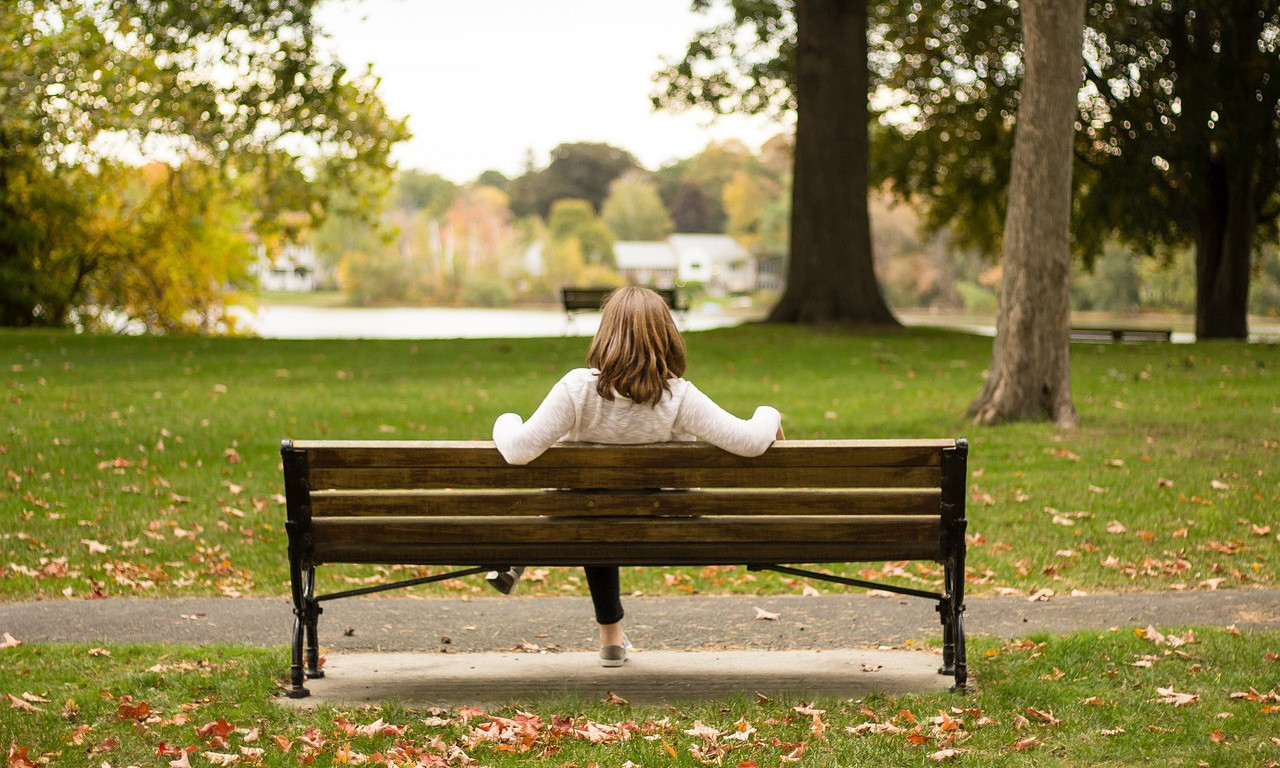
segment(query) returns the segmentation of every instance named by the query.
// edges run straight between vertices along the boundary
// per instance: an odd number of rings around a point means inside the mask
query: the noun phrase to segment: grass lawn
[[[10,768],[41,764],[102,767],[237,764],[519,765],[536,756],[552,766],[723,765],[727,766],[968,765],[1280,765],[1279,634],[1164,627],[1153,637],[1137,628],[999,643],[970,626],[975,693],[814,702],[735,700],[658,709],[546,699],[493,710],[413,711],[394,702],[369,710],[292,711],[273,704],[286,668],[284,649],[21,645],[0,648],[0,742]],[[89,337],[60,333],[0,330],[0,599],[9,601],[100,596],[283,595],[288,590],[278,449],[281,438],[484,439],[501,411],[529,414],[555,380],[584,357],[587,340],[325,341]],[[962,418],[989,361],[990,339],[922,329],[872,336],[845,332],[754,326],[688,335],[691,380],[731,411],[745,415],[760,402],[777,405],[790,438],[967,437],[971,440],[969,594],[1236,589],[1278,585],[1280,491],[1280,347],[1229,343],[1074,346],[1073,387],[1083,426],[1066,432],[1046,423],[978,429]],[[628,570],[624,588],[651,594],[747,592],[800,594],[803,581],[733,568]],[[850,574],[932,587],[941,574],[927,563],[848,565]],[[402,577],[416,569],[322,568],[321,589]],[[586,593],[571,570],[545,569],[523,588],[527,594]],[[478,582],[414,588],[419,595],[487,595]]]
[[[57,333],[0,331],[0,458],[0,519],[21,521],[0,533],[0,599],[18,600],[99,595],[285,594],[287,576],[278,447],[281,438],[487,439],[495,416],[510,409],[528,416],[557,378],[585,356],[586,339],[350,341],[93,337]],[[962,418],[989,361],[990,340],[951,332],[915,330],[877,336],[787,328],[753,326],[688,335],[691,379],[729,410],[746,416],[759,402],[778,405],[791,438],[968,437],[971,441],[969,593],[1243,588],[1276,584],[1280,561],[1280,449],[1280,345],[1078,345],[1073,348],[1073,387],[1083,426],[1065,432],[1048,423],[976,428]],[[727,568],[641,569],[625,575],[625,589],[652,594],[688,592],[800,592],[806,585],[788,577]],[[849,565],[850,572],[908,583],[937,583],[941,574],[928,563]],[[586,590],[572,570],[535,572],[528,591],[559,594]],[[337,567],[324,569],[330,580],[360,582],[402,577],[407,569]],[[474,581],[419,588],[423,594],[482,592]]]
[[[281,669],[279,652],[235,647],[183,648],[148,646],[21,646],[0,650],[5,712],[0,717],[0,748],[7,748],[10,768],[42,763],[60,766],[344,765],[365,763],[394,766],[486,765],[611,766],[924,766],[947,762],[969,766],[1204,766],[1274,766],[1280,763],[1280,694],[1263,686],[1276,682],[1280,633],[1238,635],[1222,630],[1153,633],[1125,630],[1025,639],[1003,644],[980,638],[972,648],[980,682],[977,692],[809,701],[765,700],[750,694],[726,701],[655,707],[552,698],[497,707],[415,710],[392,701],[376,708],[299,710],[275,704]]]

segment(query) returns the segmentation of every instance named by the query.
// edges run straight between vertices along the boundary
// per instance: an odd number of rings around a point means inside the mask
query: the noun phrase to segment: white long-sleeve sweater
[[[670,389],[656,406],[637,403],[619,395],[608,401],[598,394],[596,385],[599,373],[597,369],[579,368],[569,372],[556,384],[527,422],[516,413],[504,413],[494,422],[493,439],[503,457],[511,464],[521,465],[533,460],[554,443],[562,440],[614,444],[636,444],[701,439],[737,455],[754,457],[761,454],[774,442],[780,423],[780,414],[774,407],[759,405],[750,419],[739,419],[723,409],[689,382],[681,378],[670,380]]]

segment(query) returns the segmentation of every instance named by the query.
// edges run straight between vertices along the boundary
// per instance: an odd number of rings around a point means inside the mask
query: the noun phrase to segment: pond
[[[415,308],[331,308],[288,305],[263,305],[254,313],[236,313],[243,328],[261,337],[283,339],[352,338],[408,339],[431,338],[515,338],[594,335],[600,320],[599,312],[576,313],[570,318],[562,310],[546,309]],[[685,332],[737,325],[747,319],[740,313],[710,309],[677,313],[677,325]]]

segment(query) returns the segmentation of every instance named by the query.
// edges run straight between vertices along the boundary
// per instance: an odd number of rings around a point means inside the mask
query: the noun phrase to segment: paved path
[[[367,703],[396,698],[408,703],[441,705],[519,700],[556,691],[597,699],[612,691],[636,703],[680,699],[715,699],[755,690],[767,695],[864,695],[874,690],[890,693],[944,689],[951,680],[936,674],[939,658],[922,647],[941,636],[937,616],[930,601],[861,593],[813,596],[690,596],[626,598],[628,632],[639,649],[622,670],[603,670],[594,663],[595,636],[587,597],[356,598],[326,603],[319,630],[330,674],[307,685],[315,695],[301,702]],[[287,646],[292,624],[291,607],[285,598],[192,598],[0,603],[0,630],[23,642],[160,642],[190,644],[234,643],[270,647]],[[1280,630],[1280,589],[1063,597],[1036,603],[1015,596],[969,599],[965,618],[969,634],[1008,638],[1117,627],[1235,626],[1242,631]],[[757,607],[777,618],[758,619]]]

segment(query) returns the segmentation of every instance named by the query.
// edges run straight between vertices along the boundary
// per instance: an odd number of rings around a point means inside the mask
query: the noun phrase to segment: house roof
[[[614,251],[617,267],[621,269],[675,269],[678,263],[677,254],[670,243],[665,241],[646,242],[642,241],[620,241],[614,243]]]

